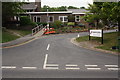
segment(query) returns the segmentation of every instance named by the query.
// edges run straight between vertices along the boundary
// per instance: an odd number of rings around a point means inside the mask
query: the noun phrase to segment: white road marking
[[[66,68],[66,70],[79,70],[81,68]]]
[[[43,70],[44,68],[45,70],[47,61],[48,55],[48,53],[47,55],[46,53],[45,58],[43,66]]]
[[[21,67],[24,69],[37,69],[37,67]]]
[[[46,66],[60,66],[57,64],[46,64]]]
[[[86,68],[89,70],[100,70],[102,68]]]
[[[50,47],[50,44],[48,44],[47,49],[48,51]]]
[[[79,33],[77,36],[78,37],[80,37]]]
[[[15,69],[17,67],[15,66],[3,66],[0,68],[7,69]]]
[[[108,68],[108,70],[119,70],[119,68]]]
[[[45,67],[47,68],[43,68],[46,69],[60,69],[57,67]]]
[[[105,67],[118,67],[118,65],[105,65]]]
[[[84,65],[87,67],[97,67],[99,65]]]
[[[79,65],[70,64],[65,65],[68,67],[68,66],[73,67],[77,66]]]

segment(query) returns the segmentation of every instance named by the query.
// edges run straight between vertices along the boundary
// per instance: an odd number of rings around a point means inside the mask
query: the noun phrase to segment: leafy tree
[[[94,4],[93,5],[89,4],[89,6],[87,10],[90,12],[87,12],[86,16],[82,17],[86,20],[86,22],[92,23],[96,26],[94,27],[98,27],[98,26],[100,19],[100,8],[98,7]]]
[[[119,8],[115,5],[117,5],[117,3],[113,2],[112,3],[106,2],[104,3],[103,4],[103,5],[101,9],[101,19],[103,23],[109,27],[112,25],[115,26],[113,25],[117,24],[117,16],[118,18],[117,13],[118,12],[117,9]],[[117,12],[116,12],[116,11],[117,11]]]
[[[80,7],[80,9],[85,9],[85,7]]]
[[[80,9],[78,8],[73,6],[69,6],[68,9]]]
[[[97,25],[101,22],[105,25],[109,27],[112,25],[113,26],[117,24],[118,22],[119,17],[118,19],[120,12],[120,3],[112,2],[102,2],[100,3],[94,3],[93,5],[89,4],[89,8],[86,10],[90,11],[86,14],[87,15],[83,17],[86,21],[90,23],[94,23],[96,27],[100,27]]]
[[[7,25],[9,20],[10,22],[11,18],[11,17],[15,16],[24,11],[21,9],[21,5],[24,3],[20,2],[2,2],[2,15],[3,19],[2,17],[3,26],[7,27],[5,26],[7,26],[6,23]]]

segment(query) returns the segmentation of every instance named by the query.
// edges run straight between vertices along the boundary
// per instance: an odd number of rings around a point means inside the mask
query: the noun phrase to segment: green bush
[[[78,24],[79,27],[85,27],[85,24],[79,23],[81,24]]]
[[[20,19],[20,25],[23,26],[30,25],[34,25],[36,24],[32,22],[29,17],[25,16],[21,16]]]
[[[75,24],[75,22],[68,22],[68,24],[66,25],[70,26],[74,26]]]
[[[58,20],[53,23],[50,23],[50,27],[53,28],[57,29],[61,27],[63,23],[60,21]]]
[[[47,24],[48,23],[40,22],[36,22],[36,24],[46,26]]]

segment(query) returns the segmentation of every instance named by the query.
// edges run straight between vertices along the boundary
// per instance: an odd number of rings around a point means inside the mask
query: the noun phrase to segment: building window
[[[76,16],[75,17],[75,22],[80,22],[80,16],[78,15]]]
[[[68,17],[66,16],[59,16],[59,20],[63,22],[68,22]]]
[[[54,22],[54,16],[49,16],[49,22]]]
[[[34,16],[33,19],[34,22],[41,22],[41,17],[39,16]]]

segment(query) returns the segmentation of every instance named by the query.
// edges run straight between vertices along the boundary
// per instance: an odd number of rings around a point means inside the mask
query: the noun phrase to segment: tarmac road
[[[95,51],[82,48],[75,45],[70,42],[71,38],[73,38],[77,37],[78,33],[72,33],[68,34],[64,34],[54,35],[44,36],[33,41],[27,44],[20,46],[11,48],[3,49],[2,54],[2,68],[3,74],[2,72],[3,78],[118,78],[118,56],[112,54]],[[84,32],[83,33],[79,33],[80,36],[84,36],[88,34],[89,33]]]

